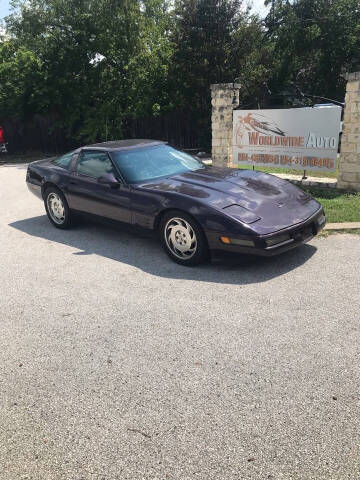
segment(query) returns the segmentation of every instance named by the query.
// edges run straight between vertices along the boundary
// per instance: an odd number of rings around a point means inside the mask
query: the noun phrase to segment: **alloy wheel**
[[[61,198],[60,197],[57,193],[52,192],[48,195],[47,200],[47,205],[49,213],[52,219],[56,224],[60,225],[64,223],[65,219],[65,208]]]
[[[164,232],[166,245],[173,255],[182,260],[186,260],[192,258],[196,252],[197,248],[197,240],[195,232],[191,225],[186,220],[176,217],[170,219],[165,226]]]

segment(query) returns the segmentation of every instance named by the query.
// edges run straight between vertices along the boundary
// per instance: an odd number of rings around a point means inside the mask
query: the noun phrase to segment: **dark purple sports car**
[[[150,140],[125,140],[92,145],[80,148],[59,158],[34,162],[29,165],[26,178],[29,190],[43,200],[49,220],[55,227],[63,229],[70,227],[76,212],[96,215],[153,231],[158,232],[166,252],[174,261],[184,265],[194,265],[205,261],[209,255],[236,254],[274,255],[295,247],[309,240],[323,228],[326,220],[322,206],[308,195],[290,183],[274,176],[256,171],[212,167],[206,166],[197,159],[162,142]]]

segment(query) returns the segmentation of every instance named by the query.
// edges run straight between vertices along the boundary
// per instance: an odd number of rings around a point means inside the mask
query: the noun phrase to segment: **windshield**
[[[127,183],[135,183],[155,179],[166,176],[174,175],[203,168],[204,165],[191,156],[175,149],[167,145],[160,145],[158,146],[142,148],[131,150],[114,151],[110,153],[112,157]]]

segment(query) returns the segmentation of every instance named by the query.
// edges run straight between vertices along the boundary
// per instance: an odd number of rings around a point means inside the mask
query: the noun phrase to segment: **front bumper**
[[[32,193],[38,198],[42,200],[43,200],[42,193],[41,185],[39,185],[32,183],[27,179],[26,182],[28,189],[31,193]]]
[[[246,237],[254,242],[254,247],[241,246],[232,244],[224,244],[219,238],[227,233],[222,234],[211,232],[207,232],[208,243],[213,256],[229,256],[239,254],[244,254],[268,257],[280,254],[290,250],[309,241],[323,229],[326,223],[326,218],[321,207],[317,212],[305,221],[299,224],[293,225],[274,233],[266,235],[255,235]],[[278,236],[282,236],[287,233],[289,238],[278,243],[272,244]],[[238,237],[243,239],[244,237]]]

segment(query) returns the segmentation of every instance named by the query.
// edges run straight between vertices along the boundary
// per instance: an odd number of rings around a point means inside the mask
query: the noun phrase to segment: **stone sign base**
[[[342,140],[340,165],[338,179],[338,187],[342,189],[360,191],[360,71],[346,75],[348,80],[345,100],[346,104],[344,116],[344,123]]]
[[[239,91],[240,85],[231,83],[232,84],[217,84],[211,85],[212,109],[212,156],[213,164],[217,166],[231,166],[232,157],[233,131],[233,107],[238,105],[239,97]],[[233,104],[234,94],[236,99],[236,105]]]

